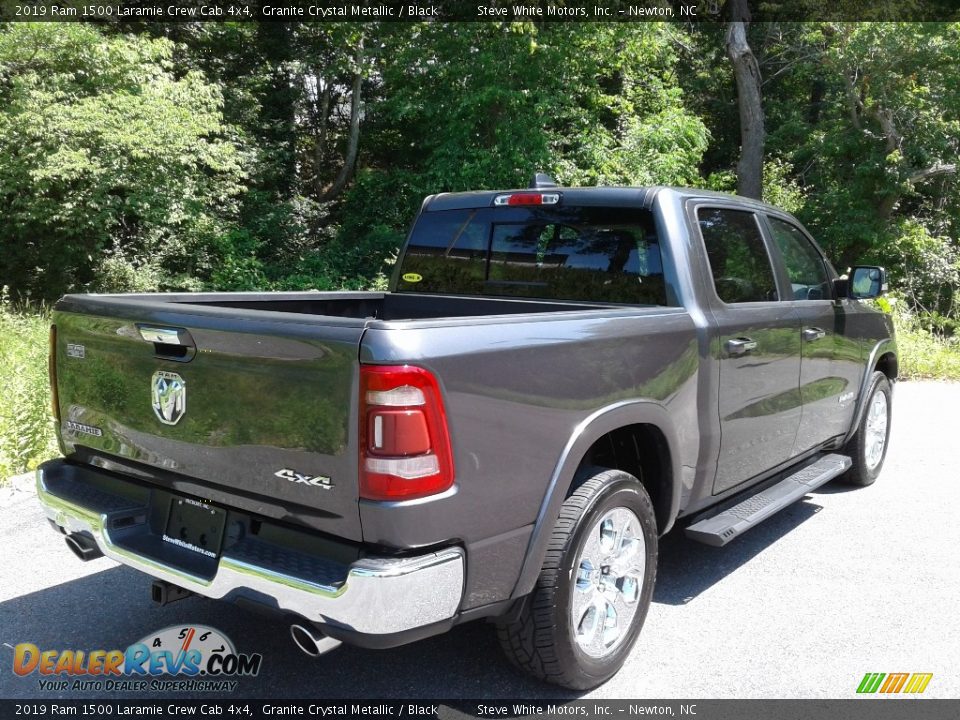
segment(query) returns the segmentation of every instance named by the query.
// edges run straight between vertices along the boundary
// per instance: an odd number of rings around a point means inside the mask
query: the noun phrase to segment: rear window
[[[419,217],[402,260],[397,291],[532,298],[658,305],[668,305],[660,248],[651,212],[638,208],[573,207],[521,208],[510,207],[426,212]]]

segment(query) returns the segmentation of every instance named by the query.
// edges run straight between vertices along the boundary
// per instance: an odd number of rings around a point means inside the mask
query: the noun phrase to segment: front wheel
[[[871,378],[866,404],[856,431],[847,444],[846,451],[852,459],[853,465],[842,477],[843,481],[860,486],[867,486],[872,484],[880,474],[888,448],[892,413],[892,394],[890,382],[882,372],[874,372]]]
[[[657,529],[653,506],[645,489],[635,477],[622,471],[597,469],[565,500],[552,535],[538,582],[517,620],[498,625],[498,636],[506,654],[514,664],[542,680],[573,689],[589,689],[604,682],[619,670],[639,635],[651,601],[656,573],[657,551]]]

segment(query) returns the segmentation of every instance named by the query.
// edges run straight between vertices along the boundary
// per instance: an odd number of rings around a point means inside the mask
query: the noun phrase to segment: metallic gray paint
[[[670,406],[671,412],[657,412],[657,424],[679,422],[691,441],[684,446],[675,441],[677,463],[684,455],[680,447],[690,447],[688,462],[693,465],[697,439],[696,404],[688,401],[699,362],[690,319],[685,313],[671,309],[639,308],[536,316],[512,316],[502,323],[491,317],[478,324],[468,319],[399,324],[373,323],[363,338],[363,361],[385,364],[409,363],[430,369],[441,381],[456,466],[456,493],[404,505],[400,514],[395,503],[361,502],[360,509],[365,541],[392,546],[415,548],[438,542],[461,541],[469,553],[473,544],[537,523],[538,533],[531,546],[539,554],[545,504],[556,510],[582,457],[568,458],[564,449],[588,436],[591,444],[600,434],[584,433],[589,424],[616,406],[638,404],[633,398],[649,398],[649,404]],[[468,563],[467,600],[489,596],[489,579],[477,582],[473,563]],[[522,558],[511,555],[512,563],[503,563],[501,584],[513,584]],[[622,411],[618,416],[622,424],[643,423],[650,413]],[[562,493],[546,482],[566,464]]]
[[[533,589],[545,554],[554,522],[573,482],[582,459],[593,443],[606,434],[621,427],[634,424],[648,424],[656,426],[664,435],[671,450],[672,474],[674,479],[679,477],[683,449],[696,446],[695,442],[681,443],[668,407],[657,403],[645,401],[627,401],[610,408],[603,408],[585,419],[572,435],[563,452],[547,487],[536,521],[536,528],[531,539],[521,573],[513,592],[512,597],[521,597]],[[679,507],[680,495],[674,480],[674,491],[670,498],[671,517],[675,517]],[[663,531],[669,530],[669,524]]]
[[[897,347],[895,338],[891,336],[877,341],[870,350],[868,359],[863,368],[863,375],[858,395],[856,407],[851,424],[844,438],[844,442],[848,441],[858,427],[868,400],[867,393],[869,389],[869,380],[877,365],[878,360],[885,354],[890,353],[897,357]],[[885,322],[890,324],[892,333],[892,323],[889,318],[881,315],[874,311]],[[891,382],[891,393],[895,387],[895,383]]]
[[[250,443],[233,443],[219,450],[209,434],[179,445],[153,428],[128,428],[129,419],[83,393],[84,374],[60,376],[63,417],[82,422],[92,413],[109,436],[129,441],[101,448],[60,428],[65,451],[106,464],[130,457],[161,474],[172,469],[226,499],[234,486],[247,509],[258,492],[267,514],[376,547],[421,552],[451,544],[463,545],[467,557],[462,610],[502,606],[502,600],[527,594],[535,583],[553,524],[585,453],[604,434],[633,423],[655,425],[670,450],[671,489],[661,533],[678,517],[699,511],[817,451],[800,438],[803,394],[822,389],[825,377],[862,386],[882,352],[896,352],[889,320],[860,301],[831,302],[834,336],[843,336],[842,358],[828,357],[829,367],[802,373],[801,322],[811,310],[780,301],[730,309],[717,299],[692,210],[700,203],[783,214],[761,203],[725,195],[665,188],[563,190],[565,202],[634,204],[653,209],[674,308],[528,303],[404,294],[412,319],[386,319],[376,309],[390,293],[233,293],[65,297],[57,307],[59,371],[74,362],[65,355],[66,341],[86,343],[88,359],[96,349],[142,370],[166,367],[137,336],[144,358],[123,338],[139,324],[188,328],[199,349],[190,366],[168,366],[182,374],[204,366],[190,390],[213,381],[213,373],[234,373],[239,378],[264,377],[258,363],[268,362],[286,398],[302,397],[319,370],[329,373],[326,385],[311,392],[340,409],[322,448],[292,447],[290,442],[261,434]],[[451,491],[421,500],[386,503],[357,500],[357,362],[419,365],[436,374],[443,391],[456,466],[456,482]],[[337,487],[326,493],[302,485],[296,497],[271,474],[282,466],[333,477]],[[374,309],[365,316],[282,312],[265,308],[326,301],[359,304]],[[725,434],[734,447],[759,425],[773,425],[781,435],[745,452],[746,465],[722,449]],[[428,197],[421,212],[488,203],[497,192]],[[722,349],[724,338],[745,331],[759,335],[757,352],[733,361]],[[773,365],[767,387],[757,386],[757,360]],[[283,405],[272,403],[263,413],[284,415]],[[834,423],[856,422],[859,409]],[[264,482],[255,471],[272,467]],[[229,401],[249,402],[249,391]],[[806,426],[817,427],[812,412]]]
[[[63,311],[87,300],[69,296],[55,310],[53,320],[58,329],[57,363],[63,424],[59,431],[67,457],[79,450],[136,463],[286,505],[290,519],[353,540],[362,539],[357,506],[356,393],[358,370],[355,357],[363,326],[265,319],[272,312],[239,321],[236,310],[185,305],[142,299],[90,299],[92,308],[83,314]],[[188,364],[155,358],[152,344],[144,342],[136,326],[138,320],[148,320],[152,326],[188,327],[197,347],[197,356]],[[186,412],[176,425],[163,424],[154,413],[150,394],[151,378],[157,371],[175,372],[185,380],[190,395]],[[329,491],[279,479],[275,472],[288,466],[313,476],[332,477],[335,487]],[[102,427],[102,437],[83,436],[71,430],[68,421]],[[68,358],[64,351],[67,342],[81,342],[87,347],[83,361]]]

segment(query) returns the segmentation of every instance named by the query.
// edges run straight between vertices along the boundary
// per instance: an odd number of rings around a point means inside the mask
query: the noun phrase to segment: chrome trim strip
[[[102,512],[58,497],[48,487],[47,474],[57,469],[58,461],[41,466],[36,472],[38,497],[49,518],[68,532],[85,532],[91,535],[104,555],[120,563],[210,598],[225,599],[247,596],[254,599],[273,598],[280,609],[297,614],[314,623],[339,625],[360,633],[376,635],[396,633],[449,619],[455,615],[461,603],[464,581],[464,553],[461,548],[453,547],[413,558],[364,558],[351,564],[345,581],[335,586],[326,585],[232,557],[227,550],[221,557],[216,574],[208,580],[144,557],[118,546],[110,539],[109,512]]]

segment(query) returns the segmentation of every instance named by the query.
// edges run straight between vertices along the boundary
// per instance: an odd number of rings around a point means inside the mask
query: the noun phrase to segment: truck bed
[[[250,317],[248,311],[298,314],[337,320],[374,320],[395,321],[502,315],[537,314],[618,307],[617,305],[587,302],[560,302],[489,297],[445,296],[422,294],[359,291],[355,292],[188,293],[164,293],[109,295],[68,295],[57,305],[60,309],[81,311],[95,308],[101,312],[113,308],[113,314],[124,314],[123,309],[157,309],[171,306],[183,306],[185,313],[195,308],[214,309],[218,308],[243,310],[244,317]]]
[[[357,402],[361,341],[370,329],[414,325],[466,325],[542,321],[552,313],[571,320],[609,313],[643,314],[644,309],[594,304],[367,292],[328,293],[304,292],[104,295],[67,295],[55,306],[56,353],[62,440],[67,458],[163,484],[170,490],[239,506],[249,512],[359,541],[363,536],[357,501]],[[162,388],[169,381],[185,386],[182,417],[163,419],[156,407],[158,382]]]

